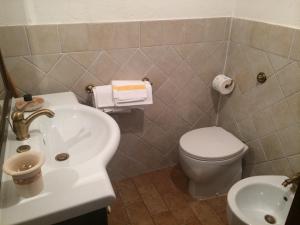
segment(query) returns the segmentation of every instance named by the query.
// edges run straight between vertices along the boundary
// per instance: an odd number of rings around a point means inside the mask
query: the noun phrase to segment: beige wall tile
[[[46,73],[50,71],[51,69],[59,59],[61,56],[61,54],[52,54],[48,55],[36,55],[24,57],[28,60],[35,65],[41,70]]]
[[[297,30],[295,34],[295,38],[292,46],[291,53],[290,57],[296,60],[300,60],[300,30]]]
[[[206,21],[203,19],[196,19],[192,20],[187,20],[186,23],[185,39],[185,43],[194,43],[203,42],[205,39],[204,35],[206,26]]]
[[[278,81],[277,75],[273,75],[272,77],[268,78],[267,82],[261,85],[256,89],[253,91],[257,92],[257,97],[259,102],[264,102],[265,107],[266,106],[269,106],[279,101],[284,98],[284,94],[283,94],[282,90]]]
[[[68,54],[75,60],[75,61],[79,63],[86,68],[90,68],[88,67],[92,64],[99,54],[99,52],[95,52],[93,51],[91,52],[77,52]]]
[[[246,152],[245,160],[246,158],[246,163],[249,164],[259,163],[263,162],[267,160],[265,154],[265,153],[262,146],[260,141],[259,140],[255,140],[245,143],[247,144],[249,148],[247,154]]]
[[[237,123],[239,129],[243,138],[244,139],[242,140],[247,142],[253,140],[257,138],[257,132],[252,120],[252,118],[248,118],[246,119],[241,121]]]
[[[168,79],[168,81],[167,79],[156,92],[155,95],[160,99],[166,104],[171,105],[175,104],[175,99],[177,95],[179,92],[178,88]]]
[[[140,37],[140,31],[139,27],[140,27],[138,22],[126,22],[120,23],[92,24],[88,24],[89,46],[89,50],[109,49],[120,48],[132,48],[139,47]]]
[[[258,73],[263,72],[269,77],[270,76],[274,73],[273,69],[268,58],[266,53],[262,51],[252,48],[247,48],[247,52],[246,52],[249,63],[250,62],[253,74],[253,76],[256,76]]]
[[[282,175],[289,176],[289,177],[293,175],[293,173],[289,163],[287,159],[277,159],[279,160],[275,160],[270,163],[272,163],[272,167],[275,175]]]
[[[0,27],[0,47],[2,51],[3,56],[9,57],[14,56],[19,56],[28,55],[30,54],[30,50],[29,50],[27,38],[25,30],[26,29],[22,26],[10,26],[6,27]]]
[[[275,122],[277,129],[282,129],[287,127],[295,123],[296,121],[296,116],[293,111],[291,111],[286,101],[282,101],[278,103],[277,103],[272,106],[272,117],[274,122]]]
[[[284,156],[283,149],[280,142],[278,137],[276,133],[271,134],[260,139],[265,153],[268,160],[272,160],[285,157]]]
[[[37,87],[37,93],[40,94],[48,94],[55,93],[64,92],[68,91],[68,89],[52,78],[48,76],[46,76],[40,83]]]
[[[268,108],[264,110],[256,113],[253,116],[253,121],[257,131],[257,134],[261,137],[270,133],[276,129],[274,125],[274,123],[271,116],[272,114],[271,110]]]
[[[197,44],[185,44],[181,45],[175,45],[174,48],[180,56],[184,59],[185,59],[190,55],[191,55],[193,51],[194,51],[197,46]]]
[[[299,122],[300,122],[300,93],[297,93],[287,98],[287,101],[291,110],[294,114],[296,117],[296,121]]]
[[[267,49],[268,43],[269,34],[270,30],[270,25],[265,23],[259,22],[252,22],[252,28],[250,38],[250,45],[256,48],[261,49]]]
[[[275,72],[276,71],[277,71],[281,69],[287,65],[292,62],[291,60],[285,57],[284,57],[270,53],[268,53],[268,57]]]
[[[186,62],[181,62],[175,70],[171,73],[169,77],[171,82],[173,82],[177,87],[181,89],[185,87],[187,84],[187,83],[191,81],[193,77],[197,76],[197,75]]]
[[[221,43],[217,48],[210,56],[203,65],[202,69],[198,72],[200,72],[199,74],[203,81],[205,81],[206,84],[210,85],[217,74],[221,74],[223,72],[226,53],[226,45],[225,43]]]
[[[251,40],[252,32],[254,24],[253,22],[246,20],[234,18],[233,21],[231,34],[231,38],[230,39],[235,42],[246,44],[249,44]]]
[[[300,152],[300,125],[296,124],[295,125],[279,131],[279,135],[281,143],[285,153],[285,155],[290,156],[290,155],[299,154]]]
[[[146,47],[141,50],[164,72],[168,75],[172,73],[182,60],[175,50],[175,49],[170,46],[162,46],[158,47]]]
[[[130,177],[135,176],[139,174],[144,173],[146,170],[145,165],[144,167],[141,163],[134,160],[128,157],[121,152],[118,152],[112,159],[108,165],[108,168],[113,171],[117,171],[115,172],[125,177]]]
[[[270,175],[274,174],[274,169],[273,171],[272,163],[270,162],[264,162],[262,163],[261,163],[254,165],[254,174],[257,175]]]
[[[179,21],[173,20],[175,21],[157,21],[141,22],[141,46],[145,47],[158,45],[175,44],[179,44],[184,42],[185,22],[182,20],[177,20]]]
[[[227,18],[208,18],[210,19],[205,19],[206,26],[205,27],[204,41],[221,41],[226,40],[226,32]]]
[[[196,19],[186,20],[185,42],[186,43],[194,43],[212,41],[219,41],[226,40],[226,38],[227,18],[211,18],[209,19]]]
[[[60,53],[61,51],[60,42],[58,32],[57,25],[35,25],[33,26],[28,26],[26,27],[31,51],[32,54],[43,54]]]
[[[157,66],[153,65],[150,69],[145,75],[146,77],[150,79],[150,80],[154,85],[152,87],[153,92],[155,93],[158,88],[166,81],[167,77]]]
[[[270,25],[268,41],[267,48],[266,50],[271,52],[277,54],[287,57],[289,56],[289,53],[291,46],[293,38],[294,30],[290,28],[281,26],[271,25]]]
[[[63,53],[64,52],[71,52],[84,51],[88,50],[88,41],[89,41],[88,37],[88,33],[87,24],[66,24],[64,25],[59,25],[58,28],[61,40],[61,45]]]
[[[136,53],[137,49],[135,48],[128,48],[124,49],[117,49],[107,50],[107,52],[113,59],[113,60],[121,66],[128,62],[132,56]]]
[[[290,168],[291,167],[294,173],[296,173],[300,172],[300,155],[297,155],[289,157],[288,158],[290,164]]]
[[[192,102],[191,101],[189,97],[190,94],[188,90],[186,88],[185,90],[177,95],[175,100],[175,104],[174,106],[178,115],[179,115],[186,121],[191,125],[192,125],[200,118],[198,117],[202,117],[204,113],[202,111],[197,105]]]
[[[25,92],[25,93],[36,94],[36,87],[39,83],[43,79],[45,75],[42,71],[38,70],[35,66],[26,60],[21,57],[17,57],[15,58],[7,58],[5,61],[6,66],[7,70],[17,87],[18,88]]]
[[[298,91],[300,91],[300,67],[298,63],[296,62],[294,62],[286,67],[281,71],[278,74],[279,81],[285,96],[288,96]]]
[[[89,71],[94,75],[100,80],[102,80],[105,84],[109,84],[112,79],[119,68],[119,65],[115,63],[109,55],[104,51],[102,52],[101,52],[99,56],[94,63],[90,66]]]
[[[167,109],[167,105],[163,102],[155,95],[153,97],[153,102],[154,100],[155,104],[146,106],[145,109],[145,115],[150,119],[154,121]]]
[[[82,75],[84,72],[83,68],[72,59],[68,56],[63,56],[60,60],[51,71],[51,72],[47,75],[61,83],[63,85],[68,88],[71,88]]]
[[[103,85],[103,82],[98,80],[98,79],[91,74],[87,72],[75,83],[76,84],[72,87],[72,91],[81,97],[87,102],[89,101],[90,94],[88,93],[87,92],[85,88],[86,88],[86,86],[91,84],[96,85]]]
[[[164,154],[168,153],[175,143],[175,138],[171,135],[155,124],[153,124],[145,133],[143,136],[143,140],[144,139],[149,143],[155,147],[163,154]]]
[[[141,50],[137,50],[127,63],[123,65],[119,71],[115,74],[114,79],[130,79],[128,80],[136,79],[140,80],[145,77],[145,74],[149,71],[153,64],[144,54]]]

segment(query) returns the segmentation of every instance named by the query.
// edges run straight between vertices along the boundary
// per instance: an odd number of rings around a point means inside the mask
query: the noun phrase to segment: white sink
[[[51,110],[55,112],[55,116],[52,120],[46,117],[41,117],[39,124],[39,129],[43,137],[43,143],[45,146],[46,160],[46,164],[53,167],[67,166],[74,167],[79,166],[83,167],[85,163],[89,163],[89,168],[92,166],[92,161],[98,164],[106,165],[108,161],[114,153],[118,145],[119,135],[120,137],[119,130],[114,120],[108,115],[93,108],[77,104],[77,105],[50,107]],[[60,162],[55,160],[55,156],[60,153],[68,153],[70,157],[68,160]],[[98,171],[90,171],[89,169],[88,173],[93,173]]]
[[[17,146],[26,144],[31,146],[32,150],[41,151],[45,154],[46,161],[42,169],[44,184],[44,190],[38,195],[31,198],[23,198],[19,197],[9,176],[2,174],[1,189],[1,210],[0,225],[19,224],[42,225],[53,224],[74,217],[108,206],[115,198],[115,194],[106,171],[106,166],[116,151],[120,140],[120,131],[118,126],[114,120],[106,114],[94,108],[82,105],[78,103],[57,106],[49,103],[47,108],[55,112],[54,118],[49,118],[44,116],[38,117],[31,125],[30,132],[31,137],[27,140],[18,142],[10,128],[9,130],[5,153],[5,159],[16,153]],[[70,157],[64,161],[59,161],[55,160],[55,156],[61,153],[67,153]]]
[[[268,225],[273,224],[280,225],[284,225],[295,194],[290,189],[290,187],[284,187],[280,184],[288,177],[282,176],[254,176],[242,180],[236,183],[230,190],[228,194],[228,217],[230,225]]]

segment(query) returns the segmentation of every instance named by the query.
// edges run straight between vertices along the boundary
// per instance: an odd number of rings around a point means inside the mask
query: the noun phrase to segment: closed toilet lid
[[[231,158],[241,153],[248,147],[241,141],[233,135],[220,127],[205,127],[207,128],[202,128],[190,131],[186,133],[182,136],[180,140],[180,144],[181,150],[189,156],[196,159],[205,160],[223,160]]]

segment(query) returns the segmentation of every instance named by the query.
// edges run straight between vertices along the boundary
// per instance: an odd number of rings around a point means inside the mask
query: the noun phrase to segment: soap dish
[[[44,99],[40,97],[32,97],[32,100],[28,101],[26,101],[23,99],[17,100],[15,104],[15,107],[17,111],[21,111],[30,112],[40,109],[43,105],[44,103]]]

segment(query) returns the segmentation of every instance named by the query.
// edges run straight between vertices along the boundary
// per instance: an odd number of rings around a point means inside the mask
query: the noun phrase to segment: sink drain
[[[270,224],[275,224],[276,222],[276,221],[275,217],[274,217],[270,215],[267,215],[264,217],[266,222]]]
[[[55,160],[60,161],[64,161],[68,159],[69,158],[69,154],[67,153],[62,153],[58,154],[55,156]]]
[[[17,153],[22,153],[30,150],[32,148],[28,145],[22,145],[20,146],[16,149]]]

